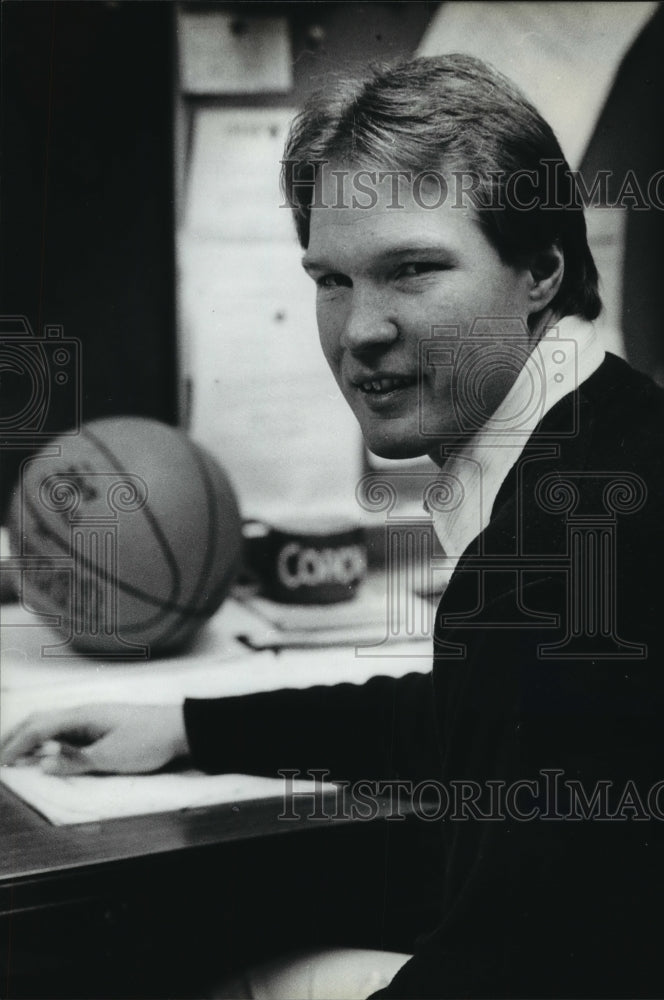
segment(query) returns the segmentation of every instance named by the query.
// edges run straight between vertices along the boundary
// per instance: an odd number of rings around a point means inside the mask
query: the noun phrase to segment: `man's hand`
[[[4,764],[23,763],[35,758],[50,744],[57,752],[45,755],[41,761],[42,770],[52,774],[69,775],[90,772],[117,773],[143,773],[157,770],[176,758],[188,753],[182,706],[162,706],[119,704],[97,704],[56,711],[33,714],[6,736],[0,745],[0,761]]]

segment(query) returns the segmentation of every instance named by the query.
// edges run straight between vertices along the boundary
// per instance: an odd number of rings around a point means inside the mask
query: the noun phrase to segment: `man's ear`
[[[558,244],[553,244],[549,247],[536,253],[530,261],[531,286],[528,294],[533,307],[533,313],[540,312],[548,306],[555,297],[561,285],[564,274],[564,255]]]

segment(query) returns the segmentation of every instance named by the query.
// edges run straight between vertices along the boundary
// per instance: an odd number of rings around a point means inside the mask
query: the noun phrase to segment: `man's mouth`
[[[408,376],[387,376],[363,380],[356,382],[356,386],[364,393],[368,395],[385,395],[396,390],[407,388],[416,384],[416,378]]]

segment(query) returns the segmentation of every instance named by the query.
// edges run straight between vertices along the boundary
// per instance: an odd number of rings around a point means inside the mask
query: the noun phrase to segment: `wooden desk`
[[[303,818],[297,822],[280,820],[281,800],[267,800],[61,827],[53,826],[0,785],[0,998],[126,998],[202,997],[208,984],[227,970],[289,948],[323,945],[412,948],[415,935],[429,924],[431,903],[412,876],[413,865],[422,860],[422,824],[382,821],[351,823],[341,820],[306,820],[312,806],[306,800],[294,805]],[[34,698],[39,705],[61,700],[64,687],[45,691],[39,671],[52,669],[23,654],[28,644],[42,639],[41,629],[13,633],[11,627],[2,633],[13,637],[4,647],[14,653],[6,677],[15,688],[3,687],[3,713],[12,714],[12,690],[18,701]],[[241,676],[221,662],[217,674],[218,692],[284,686],[283,658],[261,656]],[[359,679],[383,669],[394,673],[429,669],[422,647],[413,657],[353,665]],[[329,668],[330,652],[317,665],[309,652],[309,683],[333,683],[348,676],[348,659],[340,655],[336,676]],[[165,662],[158,690],[174,696],[181,690],[177,663]],[[288,684],[305,685],[306,653],[288,671]],[[79,662],[63,666],[79,682],[87,664]],[[124,686],[122,669],[111,668],[111,681]],[[145,696],[139,671],[135,687]],[[19,615],[17,628],[31,624]],[[98,689],[107,691],[108,677]]]
[[[333,904],[341,879],[350,886],[344,897],[348,902],[361,884],[368,886],[367,866],[384,836],[366,825],[342,832],[340,821],[306,821],[310,805],[301,804],[302,822],[278,820],[282,802],[271,800],[54,828],[8,791],[0,788],[0,825],[3,848],[0,863],[0,995],[4,998],[35,997],[132,997],[201,996],[207,982],[246,960],[298,945],[380,938],[373,901],[382,898],[378,871],[368,897],[362,891],[352,905],[352,916]],[[301,905],[307,899],[332,901],[332,906]],[[364,926],[355,922],[363,910]]]
[[[298,821],[279,819],[284,807],[280,799],[267,799],[126,818],[64,826],[54,826],[42,818],[10,790],[0,784],[0,829],[2,833],[2,852],[0,856],[0,900],[7,898],[7,887],[11,887],[12,906],[16,906],[21,897],[22,889],[44,875],[74,873],[81,870],[139,858],[155,857],[189,849],[298,832],[306,827],[315,828],[321,824],[331,827],[348,821],[335,817],[332,803],[327,811],[328,818],[307,819],[312,803],[294,801],[288,806],[301,817]],[[3,904],[0,911],[8,912]]]
[[[72,1000],[202,998],[212,982],[245,964],[301,947],[349,946],[413,950],[417,936],[435,923],[437,902],[432,867],[436,852],[437,830],[420,822],[306,820],[310,804],[301,804],[302,822],[278,820],[281,802],[265,801],[64,827],[52,827],[6,790],[0,790],[0,827],[4,844],[0,869],[0,996],[4,999]],[[420,864],[428,879],[417,878]]]

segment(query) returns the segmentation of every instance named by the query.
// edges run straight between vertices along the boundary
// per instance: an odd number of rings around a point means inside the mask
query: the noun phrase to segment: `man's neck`
[[[604,353],[593,325],[575,317],[565,317],[547,328],[536,343],[526,364],[515,380],[512,387],[490,418],[476,433],[455,444],[451,442],[437,458],[442,465],[441,478],[460,484],[464,500],[448,513],[432,511],[435,530],[453,565],[467,546],[487,525],[495,498],[510,469],[518,459],[541,419],[564,396],[576,390],[601,364]]]

